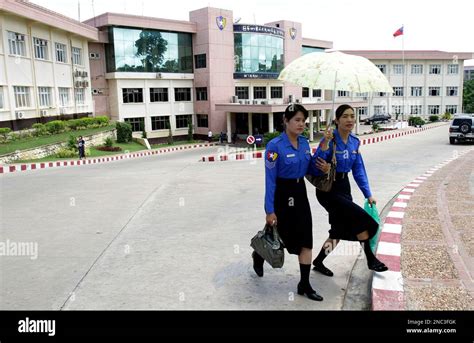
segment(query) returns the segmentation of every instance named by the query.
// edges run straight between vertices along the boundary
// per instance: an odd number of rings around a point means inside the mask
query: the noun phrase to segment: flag
[[[403,26],[401,27],[397,30],[397,31],[393,33],[393,36],[394,38],[398,36],[403,35],[403,30],[404,30]]]

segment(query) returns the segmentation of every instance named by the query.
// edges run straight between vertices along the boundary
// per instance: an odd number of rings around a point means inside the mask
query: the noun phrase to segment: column
[[[248,129],[249,133],[247,134],[252,135],[253,135],[253,131],[252,118],[252,113],[248,113]]]
[[[355,132],[357,136],[359,133],[359,124],[360,120],[359,122],[360,113],[359,108],[354,108],[355,112],[356,120],[356,132]]]
[[[314,131],[313,133],[314,128],[313,121],[313,117],[314,111],[309,111],[309,141],[312,142],[313,142],[314,138]]]
[[[232,143],[232,134],[231,127],[232,129],[231,122],[231,112],[227,112],[226,114],[227,126],[227,141],[228,143]]]
[[[272,113],[268,113],[268,123],[269,131],[270,133],[274,132],[274,125],[273,121],[274,123],[273,113],[271,112]]]
[[[317,113],[316,120],[316,131],[319,132],[321,128],[320,123],[321,110],[317,110],[316,113]]]

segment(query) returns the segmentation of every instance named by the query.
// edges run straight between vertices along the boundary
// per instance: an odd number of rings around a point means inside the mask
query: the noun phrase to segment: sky
[[[82,21],[106,12],[124,13],[180,20],[189,20],[189,11],[209,6],[233,11],[234,20],[241,18],[240,23],[260,24],[283,19],[302,23],[303,37],[332,41],[336,50],[402,50],[402,36],[393,39],[393,33],[403,25],[404,29],[403,43],[406,50],[437,50],[453,52],[474,52],[474,27],[473,22],[474,0],[454,0],[437,2],[430,0],[324,0],[209,0],[182,0],[168,1],[146,0],[30,0],[30,1],[78,20],[78,3],[80,3],[80,17]],[[466,62],[465,65],[474,65],[474,59]]]

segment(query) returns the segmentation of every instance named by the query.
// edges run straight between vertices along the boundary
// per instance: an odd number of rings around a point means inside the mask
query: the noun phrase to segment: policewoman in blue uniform
[[[276,225],[285,247],[290,254],[298,255],[300,265],[301,279],[297,287],[298,295],[306,295],[310,300],[321,301],[324,299],[311,287],[309,280],[311,266],[313,242],[312,235],[312,218],[304,178],[308,171],[312,159],[311,150],[307,138],[301,135],[305,127],[305,121],[308,116],[307,110],[299,104],[291,104],[286,108],[284,116],[285,130],[280,136],[273,139],[266,145],[265,164],[265,202],[266,222],[270,225]],[[254,269],[258,276],[263,276],[263,258],[254,251],[252,255],[254,262]]]
[[[372,195],[361,153],[359,149],[360,145],[359,139],[351,133],[355,123],[355,116],[354,109],[350,106],[345,104],[338,107],[336,111],[336,129],[333,134],[330,127],[326,131],[316,152],[313,157],[313,162],[318,169],[317,173],[328,172],[333,153],[333,137],[336,143],[336,179],[330,192],[316,191],[317,200],[327,210],[331,227],[329,231],[329,237],[323,245],[320,252],[313,262],[314,270],[318,271],[327,276],[333,276],[333,272],[324,266],[323,261],[336,246],[340,240],[359,241],[366,255],[369,269],[379,272],[388,270],[387,266],[375,257],[370,247],[369,241],[377,232],[379,225],[366,211],[353,202],[350,184],[348,176],[351,171],[358,186],[371,206],[377,202]]]

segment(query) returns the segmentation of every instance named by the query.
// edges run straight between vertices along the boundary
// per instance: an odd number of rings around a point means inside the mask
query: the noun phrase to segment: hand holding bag
[[[319,176],[315,176],[310,174],[306,174],[305,178],[318,189],[325,192],[330,192],[332,185],[336,178],[336,170],[337,166],[336,153],[336,145],[334,140],[332,140],[333,144],[333,151],[331,163],[329,172],[327,174]]]
[[[259,231],[251,240],[250,246],[266,261],[274,268],[281,268],[284,263],[284,245],[279,235],[278,234],[276,225],[272,227],[267,224],[262,231]]]

